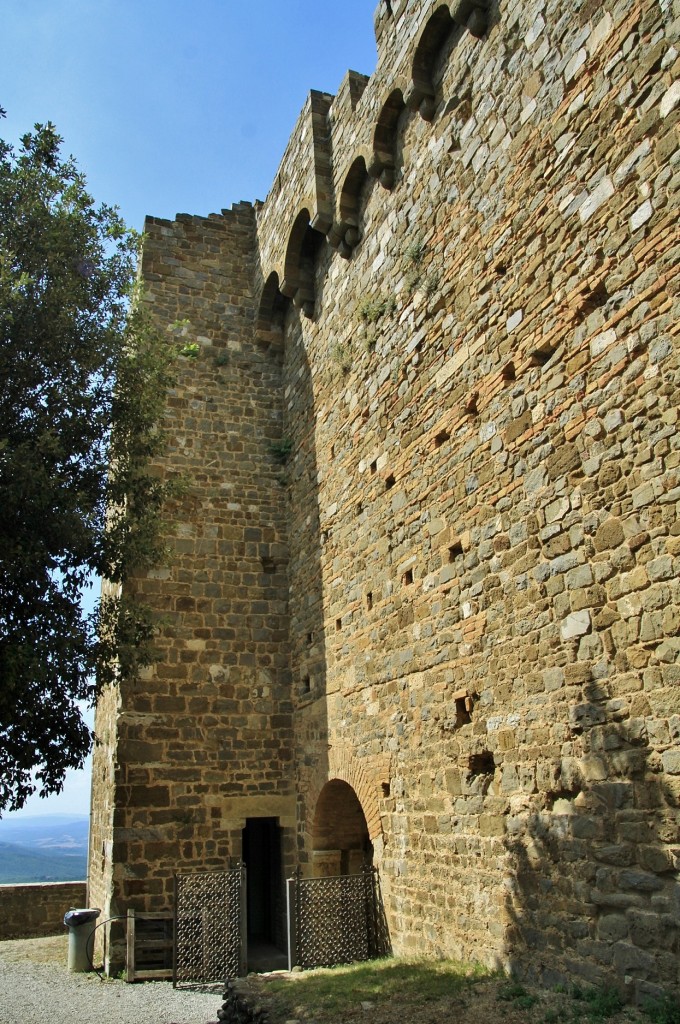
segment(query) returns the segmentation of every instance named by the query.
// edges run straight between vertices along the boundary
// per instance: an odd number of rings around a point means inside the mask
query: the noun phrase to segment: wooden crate
[[[149,913],[127,910],[127,944],[126,981],[131,982],[138,980],[160,979],[167,980],[173,978],[174,925],[173,914],[169,912]]]

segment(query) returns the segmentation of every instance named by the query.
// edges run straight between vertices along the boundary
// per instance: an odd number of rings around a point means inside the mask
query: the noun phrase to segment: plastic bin
[[[68,970],[74,972],[85,972],[92,969],[92,948],[88,949],[88,941],[96,927],[95,922],[101,912],[99,908],[83,908],[68,910],[64,916],[64,924],[69,930],[68,953]]]

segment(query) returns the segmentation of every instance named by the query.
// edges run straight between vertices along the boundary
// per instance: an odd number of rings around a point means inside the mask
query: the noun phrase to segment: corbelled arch
[[[313,316],[315,296],[314,281],[314,264],[318,250],[324,241],[324,234],[312,227],[309,206],[302,206],[295,218],[289,235],[284,262],[284,275],[279,287],[282,295],[293,300],[295,306],[301,309],[307,317]]]
[[[280,289],[283,295],[290,299],[294,298],[301,284],[300,259],[303,240],[310,223],[310,215],[308,206],[303,206],[296,216],[288,236],[288,240],[284,259],[283,278],[280,284]]]
[[[372,159],[370,147],[360,146],[354,153],[353,158],[343,178],[337,194],[337,208],[335,218],[326,236],[328,242],[344,258],[349,258],[353,248],[359,241],[361,234],[360,230],[362,191],[369,176],[368,167]]]
[[[432,69],[438,52],[455,25],[448,3],[444,3],[437,6],[421,30],[415,47],[411,70],[411,85],[406,100],[410,109],[418,110],[422,118],[428,121],[432,120],[436,108],[435,87],[432,75]]]
[[[398,169],[398,124],[401,116],[406,107],[404,96],[406,87],[405,83],[400,83],[394,87],[382,104],[375,128],[373,139],[373,155],[368,167],[369,173],[378,178],[382,186],[388,190],[392,188],[395,182]]]
[[[437,105],[436,88],[432,73],[439,53],[451,32],[456,28],[467,28],[474,37],[480,38],[486,30],[488,21],[488,0],[450,0],[450,2],[436,5],[417,37],[411,68],[411,81],[405,96],[406,105],[412,110],[418,110],[424,120],[429,121],[433,119]]]
[[[341,190],[339,206],[341,220],[349,224],[358,223],[360,212],[361,193],[368,176],[366,161],[362,154],[354,159],[346,176]]]
[[[343,258],[349,258],[354,247],[361,239],[362,196],[366,185],[369,180],[366,157],[363,153],[359,153],[354,159],[345,177],[339,196],[339,214],[338,219],[334,224],[331,234],[331,243],[335,245]]]
[[[262,289],[260,296],[256,321],[256,339],[263,344],[267,344],[274,348],[282,348],[284,337],[284,323],[286,307],[289,301],[282,293],[279,286],[279,274],[273,270],[268,276]]]

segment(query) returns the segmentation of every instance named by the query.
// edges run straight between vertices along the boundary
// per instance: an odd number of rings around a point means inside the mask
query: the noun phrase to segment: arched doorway
[[[312,873],[317,876],[331,876],[357,874],[363,866],[373,862],[373,846],[371,842],[364,812],[354,789],[341,779],[334,779],[325,784],[317,800],[312,831]]]

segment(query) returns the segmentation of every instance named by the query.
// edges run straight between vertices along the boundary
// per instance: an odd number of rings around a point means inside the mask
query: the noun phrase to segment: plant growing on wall
[[[182,346],[179,351],[180,355],[186,358],[197,359],[200,353],[200,348],[199,344],[194,342],[195,343],[188,343]]]
[[[367,351],[373,351],[377,341],[379,321],[384,317],[392,314],[396,308],[396,298],[391,295],[387,297],[367,298],[360,301],[357,307],[357,314],[363,326],[365,343]]]
[[[406,270],[406,277],[405,281],[407,290],[413,292],[420,282],[423,271],[422,265],[427,249],[420,236],[409,243],[405,248],[403,252],[403,259]]]
[[[351,359],[349,349],[346,345],[340,342],[335,342],[331,347],[330,352],[331,358],[340,368],[343,374],[347,374],[351,368]]]
[[[271,453],[282,465],[287,462],[292,450],[293,444],[292,440],[289,438],[284,438],[278,441],[271,443],[270,448]]]

